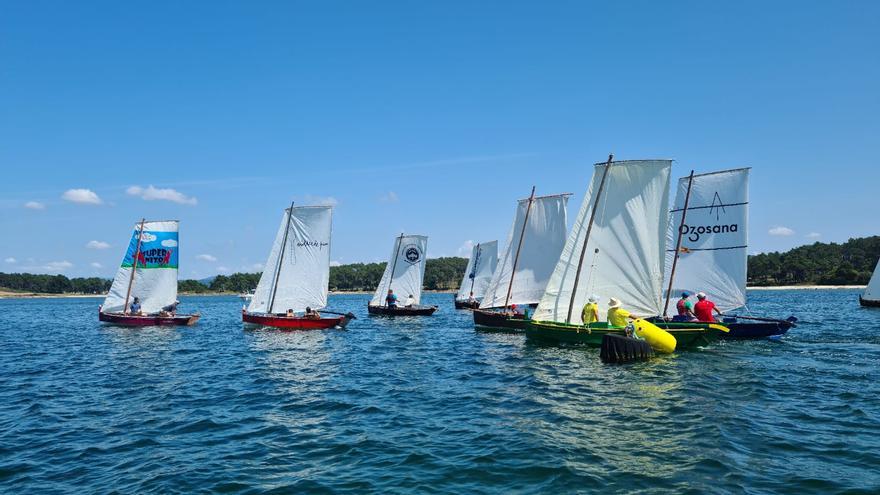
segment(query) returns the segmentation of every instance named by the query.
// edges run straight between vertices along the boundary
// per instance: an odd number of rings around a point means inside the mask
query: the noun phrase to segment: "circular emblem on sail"
[[[412,264],[416,264],[420,262],[422,258],[422,253],[418,246],[414,244],[410,244],[405,246],[403,250],[404,258],[408,263]]]

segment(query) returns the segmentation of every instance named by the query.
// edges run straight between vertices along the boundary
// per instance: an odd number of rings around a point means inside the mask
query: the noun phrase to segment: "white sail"
[[[286,208],[280,226],[254,295],[248,307],[248,313],[282,313],[290,309],[296,312],[302,312],[308,307],[319,309],[327,305],[328,292],[332,214],[332,207],[324,206]]]
[[[679,228],[682,232],[680,252],[674,275],[668,315],[676,314],[674,303],[682,291],[705,292],[722,313],[743,307],[746,303],[748,224],[748,197],[749,167],[704,174],[694,175],[684,225],[682,219],[689,177],[679,178],[675,201],[670,214],[667,241],[666,273],[663,291],[667,290]]]
[[[880,262],[879,260],[877,264],[863,296],[863,299],[872,301],[876,301],[880,300]]]
[[[497,241],[491,241],[478,244],[474,246],[458,292],[456,296],[456,300],[463,301],[467,300],[472,292],[475,299],[480,300],[486,292],[498,262]]]
[[[130,281],[131,287],[129,306],[136,296],[141,303],[141,311],[147,314],[156,313],[163,307],[173,303],[177,298],[179,248],[178,229],[179,221],[145,221],[141,235],[141,222],[136,224],[126,253],[113,281],[111,288],[102,306],[102,311],[106,313],[124,312]],[[133,281],[131,277],[133,266],[135,275]],[[136,267],[134,262],[137,257]]]
[[[526,221],[526,213],[529,208],[529,200],[525,199],[518,202],[514,221],[507,239],[507,246],[494,273],[479,308],[499,308],[505,305],[508,290],[510,286],[510,298],[507,305],[535,304],[540,300],[566,239],[567,211],[568,194],[539,197],[534,199]],[[515,274],[513,267],[524,223],[526,224]],[[509,284],[513,276],[512,288]]]
[[[426,259],[427,236],[415,235],[402,235],[395,238],[394,247],[382,278],[369,305],[374,306],[384,306],[388,289],[393,290],[398,299],[399,304],[403,303],[409,295],[413,296],[416,306],[420,303]]]
[[[660,311],[667,218],[666,214],[671,166],[671,160],[641,160],[612,162],[599,198],[589,240],[586,236],[589,222],[607,163],[597,164],[578,216],[569,235],[543,296],[533,317],[537,320],[582,324],[581,310],[591,294],[599,295],[600,317],[606,311],[609,297],[621,299],[624,308],[637,315],[657,315]],[[587,244],[579,278],[576,274],[585,241]],[[573,291],[575,295],[570,322],[568,318]],[[575,277],[579,281],[575,291]]]

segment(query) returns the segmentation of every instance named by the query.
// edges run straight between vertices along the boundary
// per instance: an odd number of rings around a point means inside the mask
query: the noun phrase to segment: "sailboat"
[[[479,308],[473,314],[475,327],[482,329],[523,330],[528,319],[526,309],[538,303],[565,243],[567,218],[567,202],[570,194],[561,194],[536,197],[534,186],[529,199],[518,200],[514,221],[508,236],[506,248],[493,275]],[[514,307],[524,309],[517,312]]]
[[[665,300],[662,314],[665,318],[676,309],[670,307],[671,298],[685,291],[702,291],[708,293],[718,309],[724,314],[746,307],[748,224],[748,191],[750,168],[734,169],[688,176],[679,179],[675,201],[671,210],[667,239],[668,244]],[[722,323],[731,331],[721,337],[727,339],[745,339],[775,337],[786,333],[798,320],[792,316],[787,320],[746,316],[726,316]]]
[[[178,270],[179,248],[178,239],[179,221],[147,221],[143,219],[135,225],[126,253],[113,281],[109,292],[104,302],[99,308],[99,321],[116,325],[132,326],[179,325],[193,325],[199,320],[200,314],[176,315],[176,304],[178,284]],[[141,310],[131,311],[136,298]]]
[[[582,323],[581,309],[591,295],[598,295],[599,313],[607,311],[605,304],[611,297],[618,298],[633,315],[650,316],[660,314],[666,234],[668,217],[666,213],[672,160],[613,161],[612,155],[607,162],[596,164],[594,174],[575,222],[531,322],[526,327],[527,338],[599,346],[605,334],[625,335],[625,328],[611,326],[606,322]],[[676,324],[664,328],[676,338],[678,349],[708,343],[727,330],[720,325],[698,324]]]
[[[277,234],[257,287],[247,307],[242,309],[242,320],[244,324],[289,329],[323,329],[337,327],[345,327],[354,316],[350,313],[344,314],[323,310],[328,301],[331,226],[332,222],[332,206],[295,206],[292,202],[290,208],[285,209]],[[336,315],[331,317],[317,313],[320,309],[325,314]]]
[[[472,247],[472,252],[462,281],[454,302],[456,309],[475,309],[479,307],[479,302],[485,294],[498,262],[497,249],[497,240],[488,242],[480,243]]]
[[[401,316],[412,316],[431,315],[437,310],[437,306],[424,306],[420,304],[426,259],[427,236],[417,235],[406,235],[402,234],[395,239],[393,250],[381,280],[371,300],[368,304],[368,313],[372,315]],[[399,298],[396,305],[388,306],[387,299],[389,291]],[[414,304],[405,305],[405,301],[411,295]]]
[[[858,297],[861,306],[872,307],[880,307],[880,262],[879,260],[864,293]]]

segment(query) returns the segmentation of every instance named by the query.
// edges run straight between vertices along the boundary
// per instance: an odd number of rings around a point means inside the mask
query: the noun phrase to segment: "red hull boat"
[[[307,318],[299,316],[289,317],[285,315],[276,315],[254,314],[248,313],[245,309],[242,312],[242,319],[243,323],[254,325],[295,330],[310,330],[325,329],[337,327],[344,328],[348,323],[355,316],[351,313],[333,318]]]
[[[200,314],[170,316],[146,315],[127,315],[120,313],[105,313],[99,310],[99,321],[110,324],[122,326],[142,327],[151,326],[192,326],[199,320]]]

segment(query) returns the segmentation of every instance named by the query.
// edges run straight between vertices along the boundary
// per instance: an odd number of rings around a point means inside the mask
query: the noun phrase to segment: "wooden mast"
[[[608,160],[599,185],[588,223],[586,234],[575,273],[575,279],[569,304],[569,308],[566,320],[566,324],[570,324],[574,307],[577,290],[582,267],[586,252],[588,243],[598,207],[610,167],[612,166],[613,154],[609,154]]]
[[[692,170],[688,179],[688,185],[683,208],[681,221],[678,227],[678,231],[673,260],[670,273],[670,277],[666,295],[663,313],[663,316],[667,316],[668,307],[672,292],[673,282],[678,260],[680,255],[681,243],[683,235],[682,226],[684,226],[688,208],[694,174],[694,171]]]
[[[132,289],[135,273],[140,251],[143,236],[143,232],[145,221],[143,217],[140,226],[136,248],[133,259],[132,270],[127,290],[124,308],[123,309],[123,314],[127,314],[129,307],[129,301]]]
[[[279,278],[283,259],[286,248],[289,230],[292,217],[292,212],[294,205],[292,201],[289,211],[282,243],[281,249],[274,276],[272,293],[267,313],[272,314],[275,298],[277,292],[278,278]]]
[[[393,282],[393,278],[396,267],[396,263],[399,255],[399,253],[404,235],[402,232],[397,239],[395,253],[393,260],[387,289],[386,290],[385,307],[388,307],[387,294],[387,290],[391,290],[391,286]]]
[[[506,296],[504,308],[507,311],[512,289],[514,278],[518,264],[519,257],[524,238],[524,236],[533,202],[535,197],[535,186],[533,186],[530,197],[529,198],[523,226],[521,230],[520,236],[515,256],[510,279]]]

